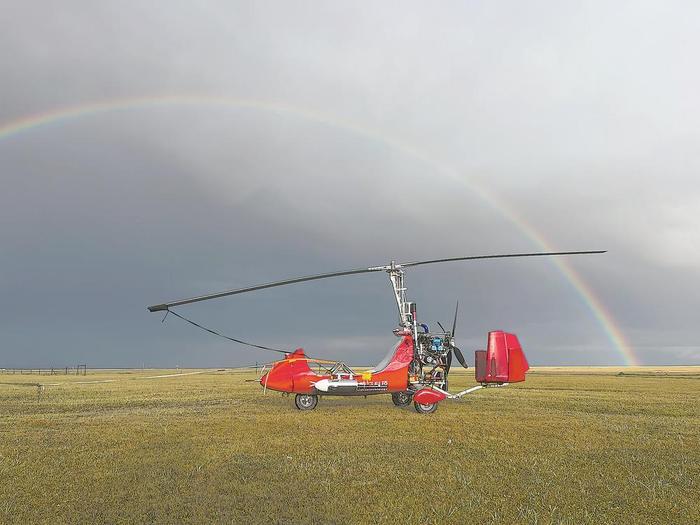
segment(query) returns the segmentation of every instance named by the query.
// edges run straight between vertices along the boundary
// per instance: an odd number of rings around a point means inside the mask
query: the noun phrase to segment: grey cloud
[[[0,123],[63,106],[122,97],[198,93],[275,102],[328,116],[325,123],[293,113],[207,105],[173,105],[86,115],[0,139],[0,244],[0,366],[61,366],[80,360],[95,366],[203,366],[261,361],[267,358],[216,340],[172,318],[163,323],[143,309],[146,304],[259,281],[401,259],[539,249],[523,230],[478,196],[472,186],[487,188],[557,248],[609,248],[608,255],[571,261],[646,363],[697,363],[698,253],[698,74],[692,51],[698,44],[695,3],[474,3],[351,5],[336,3],[204,3],[181,5],[154,3],[9,3],[0,33],[1,95]],[[550,261],[510,261],[426,268],[408,274],[410,290],[429,322],[449,318],[455,299],[462,299],[463,349],[480,347],[489,328],[511,329],[520,334],[533,364],[620,363],[622,358],[579,294]],[[391,343],[395,312],[386,278],[372,276],[315,283],[186,308],[187,315],[240,337],[278,345],[304,345],[317,354],[365,364],[379,358]],[[456,181],[439,168],[447,165]]]

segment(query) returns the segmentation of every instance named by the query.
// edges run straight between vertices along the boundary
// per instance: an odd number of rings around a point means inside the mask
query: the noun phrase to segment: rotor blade
[[[593,251],[580,251],[558,252],[523,253],[511,254],[501,254],[476,256],[458,257],[420,261],[397,264],[396,268],[403,268],[428,264],[444,262],[487,259],[524,257],[547,256],[573,255],[606,253],[607,250],[597,250]]]
[[[589,254],[594,253],[605,253],[605,251],[577,251],[575,252],[558,252],[490,255],[462,257],[439,259],[387,265],[321,274],[309,276],[294,278],[248,287],[209,294],[181,300],[149,306],[148,310],[152,312],[165,311],[172,307],[253,291],[274,287],[332,277],[382,271],[400,270],[401,268],[441,262],[503,258],[560,255]]]
[[[195,297],[151,306],[148,306],[148,310],[152,312],[163,311],[167,310],[172,307],[213,299],[238,294],[280,286],[314,280],[340,276],[380,271],[385,271],[386,267],[375,267],[337,272],[327,273],[309,276],[294,278],[243,288],[214,293]]]
[[[451,335],[453,339],[455,336],[456,327],[457,319],[459,305],[459,301],[457,301],[456,306],[454,318],[453,323]]]

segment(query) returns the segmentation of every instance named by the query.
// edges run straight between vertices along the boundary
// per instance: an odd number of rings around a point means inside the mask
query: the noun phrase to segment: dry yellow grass
[[[445,401],[433,416],[420,416],[411,409],[395,409],[387,395],[364,398],[323,398],[314,412],[302,413],[293,408],[293,399],[262,392],[257,385],[243,382],[255,376],[250,372],[209,372],[170,378],[144,379],[169,372],[90,373],[87,377],[0,375],[0,383],[30,382],[59,383],[40,390],[33,386],[0,384],[0,523],[158,523],[247,522],[286,523],[697,523],[700,519],[700,367],[666,368],[554,368],[533,369],[525,384],[479,391],[457,402]],[[451,390],[473,384],[472,374],[455,374]],[[114,382],[76,384],[85,380]]]

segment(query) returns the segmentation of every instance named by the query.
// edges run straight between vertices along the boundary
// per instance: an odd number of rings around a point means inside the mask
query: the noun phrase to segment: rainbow
[[[490,191],[459,174],[456,170],[433,159],[417,149],[394,138],[386,136],[375,130],[322,113],[278,102],[213,95],[186,94],[131,97],[90,102],[58,108],[35,114],[20,117],[0,125],[0,141],[37,128],[66,122],[88,116],[92,116],[110,112],[127,111],[164,106],[207,106],[257,110],[295,117],[323,125],[340,129],[383,144],[427,165],[453,180],[467,187],[510,222],[527,238],[544,251],[555,251],[548,241],[522,217],[518,216],[512,208]],[[585,282],[564,257],[556,257],[551,260],[567,281],[578,294],[604,331],[624,363],[629,366],[639,366],[639,361],[612,315]]]

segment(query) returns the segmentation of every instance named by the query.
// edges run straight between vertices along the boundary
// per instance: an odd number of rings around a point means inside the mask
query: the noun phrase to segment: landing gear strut
[[[295,398],[295,404],[298,409],[303,411],[307,411],[312,410],[317,406],[318,400],[318,396],[314,394],[297,394]]]

